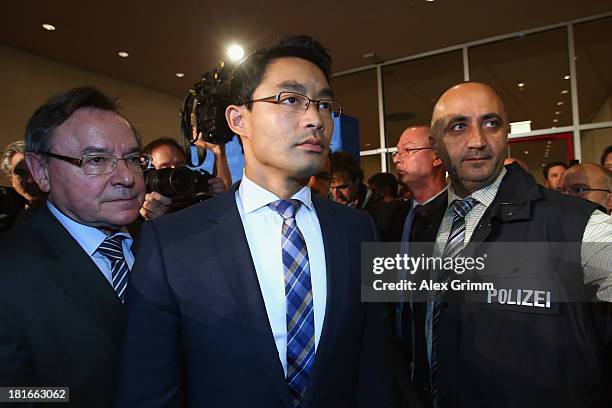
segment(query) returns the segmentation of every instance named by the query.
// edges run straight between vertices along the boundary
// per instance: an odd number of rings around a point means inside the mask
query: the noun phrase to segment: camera
[[[214,70],[203,74],[200,81],[196,83],[185,98],[181,110],[181,131],[184,139],[193,145],[199,134],[202,133],[202,138],[206,143],[224,144],[230,141],[234,135],[230,129],[225,118],[226,107],[231,103],[229,78],[230,70],[220,61],[220,66]]]
[[[172,198],[174,202],[179,202],[185,206],[210,198],[208,180],[213,176],[205,170],[193,170],[184,166],[174,168],[170,168],[156,169],[152,167],[146,170],[143,174],[145,181],[147,192],[155,191],[165,196]]]

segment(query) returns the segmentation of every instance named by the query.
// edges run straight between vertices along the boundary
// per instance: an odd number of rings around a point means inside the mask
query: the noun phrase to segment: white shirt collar
[[[244,210],[244,214],[248,214],[268,205],[269,204],[280,199],[277,195],[265,189],[249,179],[245,174],[242,179],[238,189],[238,193]],[[290,198],[298,200],[307,208],[311,211],[315,211],[312,202],[311,191],[308,186],[304,186]]]
[[[78,223],[64,214],[58,209],[47,199],[47,206],[51,212],[66,229],[85,251],[90,257],[94,254],[100,245],[108,236],[105,232],[97,228]],[[113,235],[124,235],[128,241],[128,247],[131,246],[132,240],[131,236],[127,233],[123,232],[119,232]]]
[[[506,175],[507,171],[504,166],[497,177],[494,182],[485,187],[474,192],[468,196],[476,199],[478,203],[482,204],[487,207],[491,205],[496,195],[502,180],[505,175]],[[456,200],[462,200],[462,198],[457,195],[454,190],[451,183],[449,183],[448,206],[449,206]]]

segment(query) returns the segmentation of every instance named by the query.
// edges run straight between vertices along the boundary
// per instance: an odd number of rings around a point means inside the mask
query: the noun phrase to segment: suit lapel
[[[233,257],[218,257],[221,265],[221,273],[225,279],[246,331],[247,337],[253,348],[254,355],[259,359],[265,373],[282,399],[289,408],[293,405],[273,336],[260,287],[243,226],[235,201],[235,193],[237,184],[231,190],[216,199],[216,206],[210,210],[211,220],[218,223],[217,228],[210,234],[215,237],[214,244],[217,248],[214,253],[231,253]]]
[[[121,309],[121,304],[111,286],[95,264],[80,246],[55,218],[44,205],[39,211],[33,224],[41,236],[42,240],[48,244],[52,261],[46,272],[85,313],[117,344],[119,336],[119,324]]]
[[[346,231],[346,227],[340,226],[334,214],[334,209],[331,204],[313,195],[313,201],[321,229],[324,246],[326,262],[327,290],[327,297],[324,322],[305,398],[307,404],[311,402],[317,388],[325,374],[326,364],[333,349],[344,312],[346,290],[348,286],[349,272],[346,267],[349,263],[348,257],[347,238],[341,231]],[[353,271],[358,277],[360,276],[360,271]]]

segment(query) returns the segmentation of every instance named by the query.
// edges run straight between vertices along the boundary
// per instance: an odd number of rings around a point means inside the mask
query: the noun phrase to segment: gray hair
[[[5,175],[10,176],[12,168],[11,170],[10,162],[15,154],[20,153],[25,154],[25,144],[23,140],[13,142],[7,146],[4,152],[0,161],[0,166]]]

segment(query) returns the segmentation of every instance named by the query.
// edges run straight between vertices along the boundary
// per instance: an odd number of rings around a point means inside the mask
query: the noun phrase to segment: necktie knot
[[[124,235],[112,235],[114,236],[107,237],[98,248],[98,252],[112,260],[119,260],[123,259],[124,255],[123,256],[122,240],[126,238]]]
[[[463,218],[474,208],[477,203],[477,200],[471,197],[468,197],[462,200],[455,200],[451,205],[453,210],[457,216]]]
[[[286,200],[281,199],[274,202],[268,204],[269,208],[275,211],[285,219],[289,219],[294,218],[297,211],[300,205],[300,201],[294,199]]]

